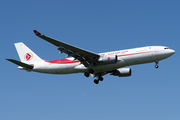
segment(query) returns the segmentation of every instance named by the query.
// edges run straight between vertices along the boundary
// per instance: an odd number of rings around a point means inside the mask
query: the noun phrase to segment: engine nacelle
[[[98,60],[99,62],[104,63],[110,64],[113,63],[117,63],[117,55],[104,55],[106,56],[101,56]]]
[[[111,74],[112,75],[116,76],[123,77],[131,76],[131,69],[129,68],[121,68],[119,69],[118,69]]]

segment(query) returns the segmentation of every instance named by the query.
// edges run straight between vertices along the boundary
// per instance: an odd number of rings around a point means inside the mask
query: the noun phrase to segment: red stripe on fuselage
[[[68,64],[81,62],[79,60],[75,60],[63,59],[57,59],[59,60],[45,61],[49,63],[63,64]]]
[[[63,59],[57,59],[59,60],[45,61],[49,63],[62,64],[66,64],[77,63],[81,62],[79,60],[75,60]],[[156,51],[149,51],[147,52],[133,53],[129,54],[117,55],[117,57],[127,56],[139,54],[149,53],[154,52],[158,52]]]
[[[147,51],[149,52],[145,52],[135,53],[127,54],[121,55],[117,55],[117,57],[125,56],[134,55],[146,53],[158,52],[156,51]]]

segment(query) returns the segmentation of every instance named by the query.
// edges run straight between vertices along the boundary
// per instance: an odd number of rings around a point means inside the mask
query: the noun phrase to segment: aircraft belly
[[[131,56],[123,56],[118,58],[123,59],[129,66],[133,61],[133,57]]]
[[[76,66],[75,65],[74,70],[77,72],[87,72],[88,68],[83,65],[84,64],[80,64]]]
[[[75,72],[74,68],[76,65],[76,63],[68,64],[50,64],[52,63],[49,64],[44,67],[37,67],[32,70],[34,71],[43,73],[56,74],[66,74],[75,73],[76,71]]]
[[[123,60],[118,60],[118,62],[113,64],[109,64],[103,65],[94,66],[92,69],[97,72],[102,72],[114,70],[122,67],[128,66],[128,64]]]

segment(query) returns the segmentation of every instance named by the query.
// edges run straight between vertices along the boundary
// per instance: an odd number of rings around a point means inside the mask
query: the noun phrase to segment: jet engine
[[[117,63],[117,55],[104,55],[106,56],[101,56],[98,60],[99,62],[109,64],[113,63]]]
[[[114,71],[113,72],[111,75],[122,77],[132,76],[131,75],[131,69],[129,68],[122,68],[118,69]]]

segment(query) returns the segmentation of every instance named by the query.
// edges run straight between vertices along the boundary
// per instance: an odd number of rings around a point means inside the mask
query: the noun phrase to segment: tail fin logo
[[[31,53],[26,53],[24,59],[27,61],[31,60],[33,58],[33,54]]]

